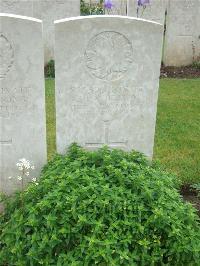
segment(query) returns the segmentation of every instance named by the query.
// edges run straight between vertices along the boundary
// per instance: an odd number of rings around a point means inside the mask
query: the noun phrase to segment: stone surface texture
[[[109,15],[121,15],[126,16],[127,14],[127,1],[125,0],[114,0],[112,1],[113,5],[112,9],[108,10],[110,9],[108,9],[104,12]]]
[[[164,45],[163,56],[163,62],[165,66],[183,66],[192,64],[195,61],[200,61],[200,0],[150,0],[152,1],[147,5],[142,15],[142,8],[140,8],[139,16],[142,16],[142,18],[152,20],[158,22],[162,24],[166,23],[166,33]],[[137,16],[137,0],[130,0],[128,6],[128,16]]]
[[[125,150],[135,149],[152,158],[156,115],[157,98],[159,83],[159,74],[161,60],[162,28],[160,24],[139,19],[119,16],[90,16],[61,20],[55,22],[55,49],[56,71],[56,110],[57,132],[57,151],[62,154],[72,142],[76,142],[89,149],[94,149],[100,147],[105,144],[112,148],[121,148]]]
[[[46,151],[45,106],[45,97],[43,67],[44,69],[43,56],[42,29],[42,21],[26,17],[10,15],[1,13],[0,16],[0,103],[0,192],[12,193],[16,189],[20,188],[20,182],[15,179],[8,180],[8,176],[15,177],[21,173],[17,170],[16,164],[19,159],[24,158],[31,161],[35,165],[36,169],[32,173],[27,180],[38,176],[42,166],[46,163],[47,156]]]
[[[43,25],[44,51],[45,63],[54,58],[54,29],[53,20],[60,19],[73,16],[80,16],[80,0],[0,0],[0,12],[5,13],[10,13],[14,14],[34,17],[43,20]]]
[[[150,3],[143,12],[141,7],[139,13],[139,17],[158,22],[164,25],[165,17],[166,19],[166,33],[165,42],[163,53],[163,63],[167,66],[179,66],[191,64],[195,61],[200,60],[200,0],[150,0]],[[53,21],[64,18],[78,16],[80,15],[80,0],[0,0],[0,12],[17,14],[35,17],[43,20],[44,30],[45,63],[54,58],[54,36]],[[122,15],[137,16],[137,0],[113,0],[114,7],[110,10],[107,10],[106,13],[112,15]],[[98,2],[97,0],[85,0],[85,2],[94,4]]]
[[[169,2],[168,12],[166,24],[167,23],[165,43],[164,58],[164,64],[167,66],[182,66],[192,64],[193,61],[200,61],[200,0],[174,0]]]
[[[138,14],[140,18],[151,20],[162,24],[163,25],[164,25],[165,15],[165,10],[167,9],[168,1],[169,0],[159,0],[153,1],[155,0],[150,0],[150,4],[147,4],[145,9],[144,10],[141,6],[139,9],[139,10]],[[132,0],[128,1],[128,15],[131,16],[137,16],[137,0]]]

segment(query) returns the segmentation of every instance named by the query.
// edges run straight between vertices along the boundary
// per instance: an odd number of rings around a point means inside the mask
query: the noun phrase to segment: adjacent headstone
[[[105,144],[112,148],[120,148],[126,150],[135,149],[151,157],[153,152],[154,135],[156,119],[156,113],[161,57],[162,35],[162,26],[157,23],[129,17],[111,16],[89,16],[55,21],[55,49],[56,71],[56,110],[57,132],[57,151],[62,154],[73,141],[89,149],[95,149],[100,147]]]
[[[16,165],[17,161],[21,158],[25,158],[29,160],[34,164],[36,168],[33,172],[27,179],[38,176],[42,166],[45,164],[47,156],[46,151],[45,109],[45,97],[43,67],[44,67],[43,56],[42,23],[40,20],[21,16],[5,14],[0,13],[0,126],[0,191],[10,193],[19,188],[19,182],[13,180],[8,180],[8,176],[15,177],[19,174]]]
[[[45,63],[54,58],[54,26],[53,24],[54,20],[74,16],[80,16],[80,0],[0,0],[0,13],[10,13],[18,15],[28,16],[37,18],[43,20],[43,31],[44,47],[44,51]]]
[[[167,23],[165,43],[164,58],[164,64],[168,66],[177,66],[190,65],[194,61],[200,60],[200,0],[174,0],[169,2],[169,6],[167,16]]]
[[[109,15],[121,15],[126,16],[127,14],[127,0],[112,0],[112,8],[110,9],[105,9],[105,13]]]
[[[0,0],[0,13],[4,13],[13,14],[19,15],[32,17],[33,15],[33,5],[31,0],[27,1],[28,0]]]
[[[79,16],[80,14],[80,0],[41,0],[32,0],[33,8],[33,16],[42,20],[44,29],[43,33],[44,43],[44,51],[45,63],[47,63],[50,59],[54,59],[54,20],[56,20],[68,17],[75,16]]]
[[[139,7],[138,12],[138,16],[141,18],[151,20],[162,24],[163,25],[164,25],[165,19],[165,13],[167,9],[169,0],[150,0],[148,5],[147,3],[144,9],[142,6]],[[128,15],[131,16],[137,16],[138,0],[129,0],[128,3]]]

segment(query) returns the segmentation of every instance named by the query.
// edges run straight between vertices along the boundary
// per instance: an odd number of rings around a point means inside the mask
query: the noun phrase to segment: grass
[[[48,160],[51,159],[54,154],[56,150],[56,130],[55,119],[56,121],[55,114],[55,80],[53,79],[47,79],[45,80],[46,96],[46,110],[47,128],[47,146],[48,156]]]
[[[158,106],[157,120],[154,153],[154,158],[158,159],[166,166],[167,170],[174,172],[180,177],[183,183],[193,183],[199,181],[200,183],[200,79],[190,79],[186,80],[172,79],[162,79],[160,82],[160,88]]]
[[[154,150],[154,159],[160,160],[167,170],[176,173],[184,184],[191,183],[200,182],[200,79],[161,79],[160,84],[156,130]],[[46,79],[46,99],[47,121],[47,133],[48,155],[48,159],[52,158],[56,148],[55,141],[55,108],[54,79]]]

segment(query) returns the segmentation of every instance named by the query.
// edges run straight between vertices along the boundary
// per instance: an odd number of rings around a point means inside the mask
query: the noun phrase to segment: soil
[[[170,66],[166,67],[165,66],[161,66],[161,70],[160,75],[161,78],[200,78],[200,67],[189,66],[179,67],[174,67]]]
[[[198,197],[198,192],[194,189],[193,189],[188,185],[186,185],[182,187],[180,193],[183,197],[184,200],[190,202],[197,210],[200,217],[200,197]]]

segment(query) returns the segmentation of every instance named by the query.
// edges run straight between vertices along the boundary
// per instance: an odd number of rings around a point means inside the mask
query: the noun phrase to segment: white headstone
[[[193,61],[200,60],[200,0],[174,0],[169,2],[169,5],[167,19],[167,24],[165,41],[164,60],[164,64],[168,66],[177,66],[190,65]]]
[[[43,25],[44,31],[43,30],[44,46],[44,52],[45,62],[46,64],[49,60],[54,58],[54,20],[56,20],[68,17],[75,16],[79,16],[80,14],[80,0],[41,0],[32,0],[33,10],[33,16],[42,20],[43,21]]]
[[[27,179],[38,176],[42,166],[46,163],[46,142],[45,109],[45,95],[43,69],[44,65],[43,58],[42,22],[36,19],[14,15],[0,13],[0,126],[0,191],[10,193],[19,188],[20,182],[14,181],[14,179],[8,180],[8,176],[15,177],[20,174],[16,166],[16,162],[21,158],[25,158],[29,160],[34,164],[36,168],[33,172]]]
[[[53,23],[55,19],[60,19],[72,16],[76,16],[80,15],[80,0],[0,0],[0,13],[10,13],[18,15],[28,16],[37,18],[43,20],[43,31],[44,47],[44,51],[45,63],[54,58],[54,27]]]
[[[165,11],[167,10],[168,2],[170,0],[150,0],[148,5],[147,3],[144,9],[141,5],[138,10],[138,16],[141,18],[151,20],[162,24],[163,25],[164,25],[165,17]],[[128,3],[128,15],[131,16],[137,16],[138,0],[129,0]]]
[[[55,22],[55,49],[56,71],[56,109],[57,131],[57,148],[58,152],[63,153],[69,144],[75,142],[89,149],[97,148],[105,144],[112,148],[121,148],[125,150],[135,149],[142,152],[151,157],[153,152],[154,134],[156,118],[156,113],[161,57],[162,35],[162,27],[160,24],[134,18],[117,16],[90,16],[61,20]]]
[[[105,9],[105,13],[109,15],[121,15],[126,16],[127,14],[127,0],[112,0],[112,8],[110,9]]]
[[[6,13],[19,15],[28,16],[32,17],[33,15],[33,9],[32,11],[33,5],[32,0],[0,0],[0,13]]]

